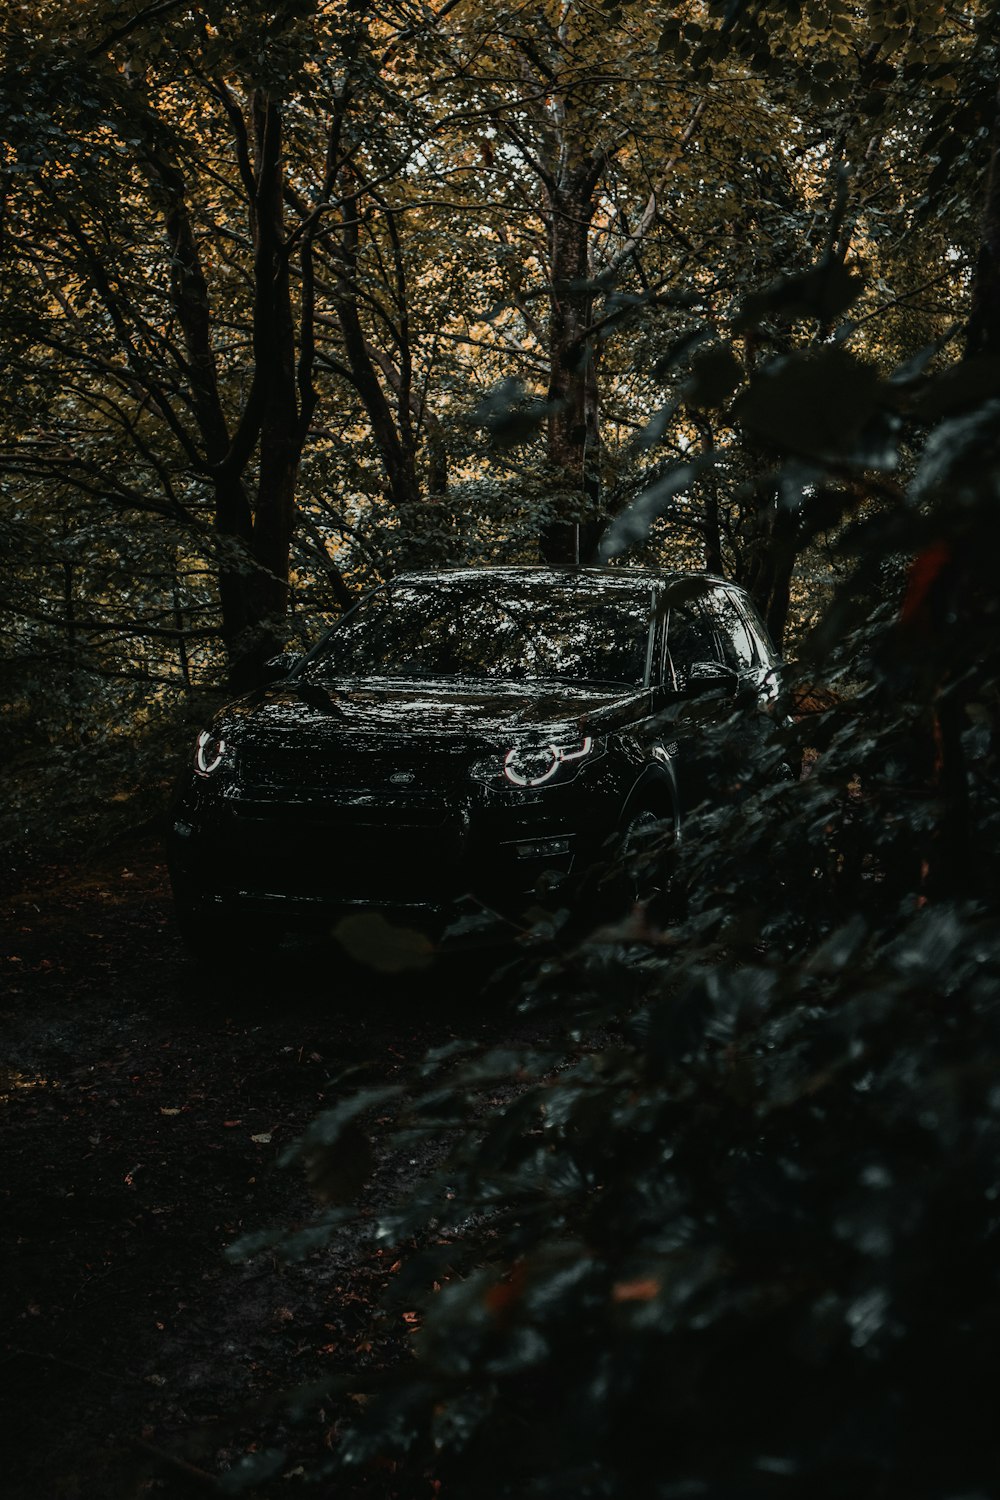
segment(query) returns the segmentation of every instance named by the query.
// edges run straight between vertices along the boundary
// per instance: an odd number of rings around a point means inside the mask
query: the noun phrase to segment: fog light
[[[570,850],[570,838],[551,838],[531,842],[519,843],[516,847],[516,858],[521,859],[536,859],[568,854]]]

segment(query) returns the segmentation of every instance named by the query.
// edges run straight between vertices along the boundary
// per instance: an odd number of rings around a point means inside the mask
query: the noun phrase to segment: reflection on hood
[[[234,705],[225,716],[266,737],[305,729],[340,734],[346,732],[379,739],[458,737],[479,741],[505,740],[518,731],[550,734],[568,730],[612,728],[622,717],[632,717],[639,690],[608,684],[570,684],[541,681],[508,683],[462,678],[429,680],[369,679],[326,679],[322,685],[286,683],[263,695]]]

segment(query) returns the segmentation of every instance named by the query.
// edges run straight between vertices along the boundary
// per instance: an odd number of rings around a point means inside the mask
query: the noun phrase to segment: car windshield
[[[504,582],[502,594],[484,578],[405,580],[375,595],[328,637],[312,666],[314,675],[467,676],[516,681],[540,678],[636,686],[645,679],[650,616],[649,588],[625,588],[581,580],[554,586],[549,580]]]

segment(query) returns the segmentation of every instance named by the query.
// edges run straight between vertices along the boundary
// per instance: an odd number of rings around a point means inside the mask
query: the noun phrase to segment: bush
[[[852,535],[855,563],[801,664],[812,712],[751,744],[732,720],[712,746],[735,794],[726,807],[702,808],[689,825],[682,857],[683,919],[650,908],[587,936],[571,910],[553,915],[549,946],[523,990],[521,1005],[554,1007],[570,1040],[562,1051],[430,1057],[420,1092],[395,1126],[397,1144],[456,1129],[459,1146],[379,1227],[406,1260],[396,1293],[423,1304],[416,1349],[342,1431],[333,1466],[338,1472],[389,1458],[468,1497],[559,1496],[981,1495],[992,1491],[1000,1455],[993,1394],[1000,1313],[1000,928],[996,922],[1000,633],[993,566],[1000,530],[990,424],[955,418],[940,428],[907,507],[869,520]],[[356,1149],[363,1102],[320,1125],[301,1151]],[[867,614],[882,558],[910,554],[905,595]],[[776,780],[776,767],[811,751],[802,781]],[[489,1112],[483,1101],[506,1087],[508,1103]]]

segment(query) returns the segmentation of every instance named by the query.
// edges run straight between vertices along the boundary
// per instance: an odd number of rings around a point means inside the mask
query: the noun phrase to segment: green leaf
[[[742,303],[733,324],[737,332],[749,329],[772,317],[780,322],[791,323],[804,319],[814,319],[823,325],[832,324],[858,299],[864,287],[863,277],[849,270],[838,258],[828,258],[817,267],[777,279],[762,290],[748,295]]]
[[[614,520],[602,539],[599,549],[600,560],[606,561],[623,553],[633,543],[645,540],[653,524],[676,494],[687,488],[710,460],[699,458],[690,462],[675,465],[640,494],[636,500],[619,516]]]
[[[226,1495],[238,1496],[274,1477],[282,1468],[287,1460],[284,1451],[268,1448],[245,1454],[219,1478],[219,1489]]]
[[[478,403],[469,418],[470,424],[485,429],[496,449],[501,452],[517,447],[531,440],[555,406],[526,396],[522,383],[515,379],[507,379]]]
[[[354,960],[386,975],[427,968],[433,960],[434,946],[426,935],[414,929],[393,925],[378,911],[351,913],[340,919],[333,930],[333,936]]]
[[[814,353],[778,359],[758,373],[734,405],[734,413],[743,426],[773,447],[819,459],[852,461],[851,451],[870,418],[876,413],[882,386],[877,371],[839,346],[828,346]]]
[[[933,377],[919,397],[913,402],[912,414],[924,421],[931,421],[968,410],[1000,395],[1000,357],[983,355],[964,360]]]
[[[696,327],[686,332],[668,346],[667,350],[657,361],[653,368],[653,378],[660,379],[679,363],[687,354],[712,337],[711,330],[705,327]]]
[[[689,407],[711,409],[722,407],[729,400],[741,382],[743,373],[739,360],[726,345],[717,345],[698,354],[693,360],[691,377],[684,390],[685,401]]]

